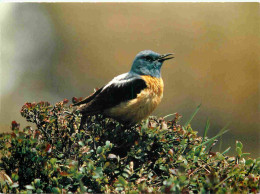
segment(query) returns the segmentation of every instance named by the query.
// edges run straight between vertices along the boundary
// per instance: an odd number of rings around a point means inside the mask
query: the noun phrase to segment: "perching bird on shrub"
[[[74,104],[74,106],[79,106],[79,110],[82,115],[81,125],[81,129],[86,121],[88,115],[101,114],[113,118],[126,125],[133,125],[148,117],[160,102],[163,96],[163,91],[164,85],[161,76],[161,68],[164,61],[174,58],[175,57],[167,57],[173,54],[166,54],[162,55],[150,50],[145,50],[137,54],[134,60],[130,72],[122,74],[116,77],[106,85],[96,91],[91,95],[79,102]]]

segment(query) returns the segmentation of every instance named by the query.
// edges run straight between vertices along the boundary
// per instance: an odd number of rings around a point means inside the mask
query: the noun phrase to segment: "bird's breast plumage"
[[[108,116],[110,116],[116,119],[124,122],[130,124],[138,123],[139,122],[143,119],[147,118],[158,105],[160,103],[163,96],[163,92],[164,84],[162,78],[158,78],[146,75],[141,76],[141,77],[145,82],[147,87],[140,91],[141,92],[137,94],[137,97],[128,101],[123,102],[116,106],[106,110],[103,112]]]
[[[150,91],[152,94],[153,95],[157,96],[162,97],[163,93],[164,85],[162,78],[158,78],[146,75],[142,76],[141,76],[145,81],[147,85],[147,88],[146,89]]]

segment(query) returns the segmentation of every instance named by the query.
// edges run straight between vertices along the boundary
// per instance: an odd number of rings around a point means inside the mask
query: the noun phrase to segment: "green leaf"
[[[159,168],[161,170],[167,172],[168,171],[166,167],[164,165],[160,165]]]
[[[42,190],[38,188],[36,191],[36,193],[43,193],[43,190]]]
[[[83,180],[79,180],[80,188],[81,193],[85,193],[87,190],[87,189],[84,185],[82,181]]]
[[[204,130],[202,142],[204,142],[206,136],[209,128],[210,126],[209,118],[208,120],[207,118],[205,129]]]
[[[34,190],[36,188],[31,185],[26,185],[25,188],[29,190]]]
[[[17,173],[12,173],[11,177],[13,181],[14,182],[18,181],[19,177]]]
[[[127,181],[121,176],[119,176],[118,179],[119,183],[120,183],[124,186],[128,185],[127,184]]]
[[[239,147],[242,151],[243,145],[240,141],[236,141],[236,148]]]
[[[39,187],[41,184],[40,185],[41,180],[39,179],[35,179],[34,182],[35,186]]]
[[[103,152],[103,148],[100,146],[98,146],[97,150],[97,154],[101,154]]]
[[[232,147],[228,147],[223,153],[222,151],[222,155],[225,155],[231,148]]]
[[[243,153],[242,152],[241,157],[243,157],[243,158],[250,155],[250,153]]]
[[[184,127],[187,127],[193,119],[199,110],[201,105],[202,104],[199,104],[194,112],[191,116],[189,120],[185,123]]]
[[[206,145],[205,150],[209,150],[215,142],[214,140],[216,139],[212,140]]]
[[[254,160],[250,159],[248,159],[247,161],[246,159],[245,165],[249,166],[254,163]]]
[[[97,167],[94,172],[93,178],[97,179],[98,178],[102,177],[103,175],[103,171],[102,167]]]
[[[106,141],[106,146],[109,147],[110,145],[110,141]]]
[[[52,190],[53,193],[61,193],[60,189],[57,187],[53,187]]]
[[[57,158],[51,158],[50,161],[51,164],[53,165],[57,162]]]
[[[203,136],[202,142],[204,142],[206,136],[209,128],[210,127],[210,123],[208,118],[207,120],[204,131]],[[201,152],[202,148],[202,146],[198,149],[196,149],[195,154],[197,156],[199,156]]]
[[[187,178],[186,176],[179,176],[179,178],[180,182],[184,182]]]
[[[240,155],[241,157],[242,151],[240,147],[236,147],[236,151],[239,157]]]
[[[16,188],[20,185],[18,183],[14,183],[9,187],[14,188]]]
[[[58,158],[61,158],[65,155],[61,153],[61,154],[58,155]]]
[[[220,160],[224,160],[225,158],[221,153],[217,152],[216,154],[218,159]]]
[[[78,144],[83,147],[84,146],[85,146],[83,142],[81,141],[79,141]]]

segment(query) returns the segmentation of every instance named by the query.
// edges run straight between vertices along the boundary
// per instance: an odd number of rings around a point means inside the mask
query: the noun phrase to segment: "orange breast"
[[[151,90],[154,94],[159,96],[163,95],[163,91],[164,85],[162,78],[150,77],[152,76],[144,75],[146,76],[141,76],[145,81],[149,90]]]

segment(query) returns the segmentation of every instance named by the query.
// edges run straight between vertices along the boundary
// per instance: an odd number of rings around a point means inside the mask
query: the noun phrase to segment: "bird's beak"
[[[160,56],[158,60],[162,62],[166,60],[168,60],[174,58],[174,57],[170,55],[173,55],[173,53],[167,53],[169,54],[164,54]],[[171,56],[172,57],[169,57],[167,56]]]

